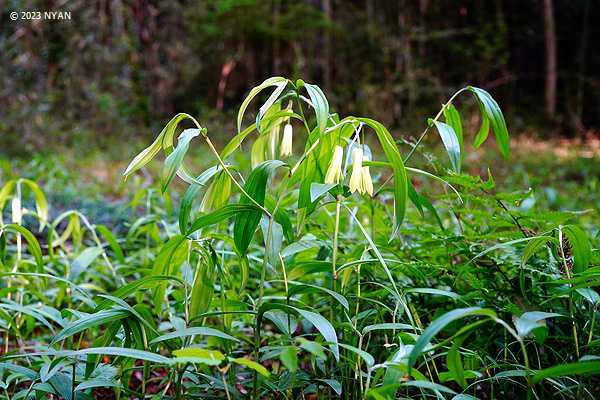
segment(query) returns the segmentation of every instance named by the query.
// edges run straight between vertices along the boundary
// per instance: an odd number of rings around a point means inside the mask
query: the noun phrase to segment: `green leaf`
[[[51,342],[53,344],[63,340],[85,330],[101,325],[120,320],[132,316],[129,312],[119,308],[116,309],[104,310],[91,314],[85,316],[80,318],[76,321],[69,325],[56,335],[53,338]]]
[[[238,134],[241,130],[241,127],[244,114],[248,106],[254,97],[255,97],[263,90],[269,87],[274,86],[280,86],[285,82],[287,85],[288,79],[281,77],[272,77],[267,79],[259,85],[255,87],[251,90],[249,94],[244,100],[239,110],[237,120],[237,124]]]
[[[363,328],[362,332],[363,336],[373,331],[378,330],[412,330],[413,328],[411,325],[402,323],[381,323],[377,324],[369,325]]]
[[[201,229],[221,222],[243,213],[254,212],[260,212],[260,208],[251,203],[245,204],[230,204],[212,212],[198,217],[192,224],[190,228],[186,233],[187,236]]]
[[[161,183],[161,191],[164,193],[182,164],[184,158],[189,148],[189,142],[195,137],[200,136],[200,129],[195,128],[193,129],[185,129],[179,136],[177,146],[172,153],[167,156],[164,164]]]
[[[550,378],[574,375],[581,375],[600,374],[600,361],[585,361],[583,362],[579,362],[559,365],[538,371],[533,375],[533,383],[538,383],[545,379]]]
[[[409,356],[408,362],[409,370],[412,368],[417,358],[437,333],[439,333],[445,326],[458,319],[459,319],[474,315],[495,318],[496,316],[494,311],[477,307],[456,309],[446,313],[433,321],[419,337],[412,350]]]
[[[374,120],[366,118],[359,118],[358,120],[368,125],[375,131],[381,146],[389,162],[391,163],[394,174],[394,198],[395,202],[394,207],[395,214],[394,235],[398,233],[399,228],[404,218],[406,210],[406,205],[408,198],[408,190],[406,170],[401,156],[393,138],[385,127],[380,123]]]
[[[276,160],[268,160],[258,165],[250,174],[244,186],[244,190],[259,204],[263,206],[265,201],[266,187],[268,179],[272,172],[279,167],[285,165],[282,161]],[[256,229],[260,221],[262,213],[260,210],[242,212],[237,214],[234,223],[234,241],[236,248],[241,255],[245,255],[255,233]],[[239,204],[244,205],[252,204],[251,200],[246,196],[242,194]]]
[[[479,130],[474,139],[473,143],[473,147],[477,149],[478,148],[484,143],[487,138],[489,134],[489,119],[484,113],[481,117],[482,119],[482,123]]]
[[[38,267],[38,272],[43,274],[44,270],[44,266],[42,256],[41,248],[38,241],[32,233],[28,230],[22,226],[15,224],[7,224],[0,228],[0,236],[2,236],[5,231],[7,231],[22,235],[25,240],[27,241],[29,250],[34,257],[35,260]]]
[[[554,317],[558,317],[562,316],[561,314],[536,311],[532,312],[527,312],[523,313],[519,318],[514,319],[514,323],[517,330],[518,335],[523,338],[528,336],[534,329],[541,326],[545,326],[544,320],[548,318]]]
[[[448,104],[444,109],[444,116],[446,124],[451,126],[458,139],[460,145],[460,149],[461,161],[464,156],[464,135],[461,120],[460,114],[454,105]]]
[[[298,368],[298,364],[297,349],[295,346],[287,346],[283,348],[280,354],[280,359],[283,365],[292,373],[296,372]]]
[[[567,225],[562,227],[562,231],[569,241],[573,258],[574,266],[574,271],[578,273],[585,271],[590,263],[591,257],[591,248],[590,243],[586,234],[581,228],[575,225]]]
[[[179,209],[179,225],[181,233],[186,232],[188,221],[189,221],[193,203],[198,193],[215,174],[223,170],[218,166],[214,166],[204,171],[201,175],[196,178],[196,182],[190,184],[181,201]]]
[[[288,284],[294,285],[289,289],[290,296],[308,289],[309,290],[314,290],[323,292],[331,296],[339,303],[348,311],[349,309],[349,304],[347,299],[342,295],[337,292],[331,290],[324,287],[310,284],[301,282],[288,280]]]
[[[542,235],[531,239],[527,244],[523,251],[521,262],[521,266],[524,266],[527,262],[535,253],[549,242],[554,242],[552,243],[558,244],[558,242],[555,238],[550,236]]]
[[[186,328],[165,334],[157,337],[150,341],[150,344],[154,344],[169,340],[183,337],[194,336],[209,336],[218,337],[222,339],[238,342],[240,341],[234,337],[230,335],[213,328],[205,327],[192,327],[190,328]]]
[[[257,318],[259,327],[263,315],[268,311],[275,309],[286,310],[292,311],[300,315],[312,324],[321,334],[327,342],[336,360],[339,361],[339,349],[337,335],[333,325],[326,319],[318,313],[279,303],[265,303],[260,307]]]
[[[217,272],[216,267],[210,254],[202,254],[196,267],[195,277],[191,289],[191,296],[189,306],[189,315],[191,320],[207,312],[214,296],[214,289],[216,274]]]
[[[350,351],[354,353],[358,356],[363,360],[364,360],[366,364],[369,369],[375,364],[375,360],[373,356],[367,352],[363,350],[357,348],[353,346],[347,344],[339,343],[339,346]]]
[[[432,120],[429,122],[435,124],[435,125],[450,159],[453,168],[455,172],[460,173],[461,163],[461,149],[459,139],[453,128],[449,125],[439,121]]]
[[[95,227],[96,231],[100,234],[100,236],[104,238],[112,250],[115,256],[119,262],[124,263],[125,261],[125,257],[121,247],[113,233],[107,227],[103,225],[96,225]]]
[[[509,146],[509,135],[504,117],[497,103],[488,92],[480,88],[470,86],[466,88],[473,93],[474,93],[478,100],[483,114],[488,118],[496,138],[497,144],[502,155],[507,159],[510,151]]]
[[[36,207],[36,213],[40,220],[40,232],[48,220],[48,206],[46,198],[39,186],[33,181],[28,179],[22,179],[21,181],[27,185],[33,193],[35,201]]]
[[[468,333],[457,338],[453,341],[451,346],[447,354],[447,363],[448,369],[455,381],[464,389],[468,386],[465,378],[462,357],[460,353],[460,347],[464,341],[469,335],[471,333]]]
[[[103,253],[103,249],[100,247],[88,247],[82,251],[79,255],[73,262],[70,269],[69,274],[69,280],[73,281],[79,277],[95,259]]]
[[[176,357],[172,360],[178,363],[196,363],[203,364],[211,366],[216,366],[220,364],[226,357],[220,352],[216,350],[211,350],[194,347],[182,348],[184,349],[175,350],[173,353]]]
[[[231,359],[231,361],[237,364],[245,366],[257,372],[263,376],[265,377],[269,377],[270,373],[265,367],[258,363],[249,359],[245,358],[235,358]]]
[[[304,86],[306,89],[310,98],[312,105],[315,111],[318,129],[322,135],[325,131],[326,127],[329,116],[329,105],[327,100],[324,94],[321,89],[317,86],[312,84],[304,83]]]
[[[154,158],[160,151],[163,146],[163,140],[168,136],[172,137],[178,124],[184,119],[189,117],[187,114],[179,113],[170,120],[157,137],[153,143],[137,155],[130,163],[124,172],[123,175],[125,179],[130,175],[144,166]]]

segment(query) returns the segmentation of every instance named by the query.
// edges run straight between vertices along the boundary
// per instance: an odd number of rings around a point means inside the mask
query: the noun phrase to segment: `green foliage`
[[[420,140],[408,149],[378,120],[334,114],[324,93],[313,84],[276,77],[251,90],[237,117],[237,133],[219,153],[206,130],[189,114],[178,114],[125,170],[133,211],[122,225],[94,224],[78,209],[52,215],[42,191],[33,181],[9,177],[0,189],[0,210],[13,222],[0,225],[0,255],[3,297],[0,307],[3,352],[0,361],[1,398],[92,398],[103,392],[121,398],[307,398],[381,399],[435,397],[453,399],[502,398],[592,398],[599,388],[597,350],[600,340],[597,320],[600,278],[596,213],[567,211],[573,204],[561,198],[560,207],[536,191],[499,191],[504,179],[466,174],[480,167],[469,156],[473,151],[459,109],[453,104],[461,93],[474,92],[487,132],[476,135],[476,149],[492,127],[502,156],[509,155],[508,133],[502,113],[488,92],[470,86],[457,92],[427,124]],[[154,187],[139,187],[134,175],[162,152],[166,159]],[[436,128],[447,156],[438,157],[423,150],[423,139]],[[204,148],[202,171],[194,174],[184,163],[193,146]],[[293,152],[282,157],[280,133],[288,123],[293,124]],[[349,179],[356,171],[375,185],[372,195],[353,189]],[[592,203],[595,184],[584,181]],[[178,128],[184,120],[194,128]],[[263,158],[252,167],[251,157]]]

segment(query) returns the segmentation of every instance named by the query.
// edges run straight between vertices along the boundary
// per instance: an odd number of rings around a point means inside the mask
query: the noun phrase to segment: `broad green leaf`
[[[113,233],[107,227],[103,225],[96,225],[95,227],[96,231],[100,234],[100,236],[104,238],[112,250],[115,256],[119,262],[124,263],[125,261],[125,257],[121,247]]]
[[[234,358],[230,360],[237,364],[242,365],[251,369],[257,372],[263,376],[265,377],[269,377],[270,376],[270,372],[262,365],[256,362],[246,358]]]
[[[267,79],[259,85],[255,87],[250,91],[249,95],[245,98],[240,107],[237,118],[237,125],[238,133],[241,132],[241,127],[244,114],[248,106],[253,99],[263,90],[269,87],[282,85],[285,82],[287,85],[287,79],[282,77],[272,77]]]
[[[527,312],[523,313],[520,317],[514,318],[514,322],[518,335],[523,338],[528,336],[535,328],[545,325],[543,321],[548,318],[554,317],[558,317],[563,316],[560,314],[537,311]]]
[[[453,341],[446,358],[448,369],[455,381],[464,389],[467,387],[467,383],[465,377],[462,359],[460,352],[460,347],[464,341],[469,335],[471,333],[468,333],[459,337],[458,337]]]
[[[71,268],[69,272],[69,280],[73,281],[77,279],[88,267],[95,259],[103,253],[103,249],[100,247],[88,247],[81,252],[71,265]]]
[[[391,164],[394,174],[394,208],[395,214],[394,235],[397,233],[405,215],[408,196],[408,190],[406,170],[403,161],[396,144],[389,132],[382,124],[374,120],[366,118],[359,118],[358,120],[368,125],[375,131],[381,146],[388,160]]]
[[[481,117],[482,120],[481,125],[474,139],[473,143],[473,147],[477,149],[478,148],[484,143],[488,136],[490,127],[489,119],[484,113]]]
[[[0,227],[0,236],[2,236],[6,230],[7,231],[22,235],[25,240],[27,241],[29,250],[34,257],[35,260],[38,267],[38,273],[44,273],[44,267],[41,248],[38,241],[32,233],[28,230],[22,226],[15,224],[8,224]]]
[[[261,212],[258,207],[251,203],[245,204],[230,204],[223,207],[210,213],[202,215],[195,220],[185,235],[188,235],[201,229],[218,223],[243,213],[256,212]]]
[[[59,342],[78,333],[88,329],[126,318],[131,316],[130,313],[120,308],[114,308],[116,309],[104,310],[82,317],[70,324],[60,332],[52,338],[52,344]]]
[[[130,163],[124,172],[123,175],[125,179],[130,175],[144,166],[154,158],[160,151],[163,146],[163,141],[165,137],[170,135],[172,137],[177,126],[182,120],[189,117],[187,114],[179,113],[171,119],[156,138],[154,142],[135,157]]]
[[[432,120],[429,122],[435,124],[435,125],[444,145],[447,152],[453,168],[455,172],[460,173],[461,163],[461,151],[460,142],[458,137],[453,128],[449,125],[439,121]]]
[[[468,308],[456,309],[446,313],[434,320],[419,337],[410,354],[408,360],[409,372],[417,358],[423,351],[437,333],[438,333],[446,326],[455,320],[464,318],[468,316],[482,316],[492,318],[497,317],[494,311],[477,307],[470,307]]]
[[[306,88],[312,104],[315,111],[318,129],[321,134],[325,132],[326,127],[329,116],[329,105],[327,100],[324,94],[321,89],[317,86],[312,84],[304,83],[304,87]]]
[[[459,112],[454,105],[450,104],[444,108],[444,116],[446,124],[451,126],[458,139],[460,145],[460,149],[461,161],[464,156],[464,135],[463,130],[460,113]]]
[[[244,190],[259,204],[263,206],[265,201],[266,187],[268,179],[272,172],[279,167],[285,165],[282,161],[276,160],[268,160],[258,165],[250,174],[244,186]],[[238,213],[235,218],[234,227],[234,241],[237,249],[240,254],[245,255],[260,221],[262,213],[262,210],[255,210]],[[252,204],[251,200],[246,196],[242,194],[239,204],[244,205]]]
[[[218,337],[222,339],[238,342],[240,341],[234,337],[230,335],[213,328],[205,327],[191,327],[164,334],[155,338],[149,342],[150,344],[154,344],[173,339],[191,336],[209,336]]]
[[[203,364],[211,366],[216,366],[225,360],[225,356],[220,352],[216,350],[210,350],[201,348],[193,347],[189,347],[173,351],[175,358],[172,360],[178,363],[196,363]]]
[[[36,209],[36,213],[40,220],[40,232],[48,220],[48,206],[46,198],[39,186],[33,181],[28,179],[22,179],[21,181],[27,185],[33,193],[35,201]]]
[[[553,243],[558,244],[558,242],[555,238],[550,236],[543,235],[531,239],[527,244],[523,251],[523,254],[521,260],[521,266],[524,266],[527,262],[535,253],[549,242]]]
[[[298,351],[295,346],[287,346],[282,349],[280,355],[280,359],[283,365],[292,373],[296,372],[298,368],[298,359],[297,355]]]
[[[192,139],[200,135],[200,129],[195,128],[193,129],[185,129],[179,136],[177,145],[171,154],[168,155],[164,163],[161,184],[161,191],[164,193],[174,177],[177,171],[181,167],[184,158],[189,148],[189,144]]]
[[[373,356],[367,352],[363,350],[357,348],[353,346],[347,344],[339,343],[339,346],[354,353],[358,356],[363,360],[364,360],[366,364],[369,369],[375,364],[375,360]]]
[[[538,371],[533,375],[533,383],[538,383],[545,379],[557,377],[576,375],[593,375],[600,374],[600,361],[586,361],[582,362],[578,362],[567,364],[563,364]]]
[[[203,254],[200,257],[199,261],[196,266],[195,277],[191,289],[191,296],[189,306],[189,315],[191,320],[208,311],[213,298],[214,292],[215,281],[217,273],[216,267],[211,256]]]
[[[411,325],[402,323],[382,323],[378,324],[369,325],[363,328],[362,333],[364,336],[370,332],[378,330],[412,330],[413,328]]]
[[[496,138],[497,144],[502,155],[506,158],[509,156],[510,149],[509,148],[509,136],[504,117],[497,103],[488,92],[480,88],[470,86],[466,88],[473,93],[474,93],[478,100],[483,114],[485,114],[489,121]]]
[[[591,257],[591,248],[589,240],[586,234],[579,226],[573,225],[567,225],[562,227],[562,231],[568,240],[572,253],[574,265],[574,271],[578,273],[585,271],[590,263]]]

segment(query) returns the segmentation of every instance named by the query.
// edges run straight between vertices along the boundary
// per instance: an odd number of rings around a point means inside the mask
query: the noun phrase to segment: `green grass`
[[[191,117],[180,113],[165,127],[154,144],[130,162],[102,164],[102,157],[84,161],[68,156],[3,161],[0,203],[4,221],[0,232],[2,356],[0,360],[1,398],[173,398],[385,399],[402,398],[592,398],[600,389],[598,351],[600,336],[597,320],[599,274],[598,228],[600,160],[532,153],[517,143],[508,161],[508,134],[501,111],[487,93],[471,87],[458,92],[431,121],[418,142],[394,141],[385,127],[369,119],[334,115],[319,87],[275,77],[251,92],[238,117],[239,133],[228,143],[213,144],[210,133]],[[462,125],[459,110],[450,105],[458,100],[480,102],[483,122],[487,119],[494,132]],[[293,123],[294,154],[281,156],[284,125]],[[259,118],[245,118],[245,108],[256,101]],[[499,145],[483,144],[489,132]],[[152,159],[162,152],[166,156],[162,164]],[[342,157],[333,156],[340,145]]]

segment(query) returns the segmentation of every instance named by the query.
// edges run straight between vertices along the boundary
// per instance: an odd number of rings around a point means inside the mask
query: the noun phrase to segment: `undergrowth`
[[[11,221],[0,222],[0,258],[3,280],[0,306],[2,395],[6,399],[172,398],[387,399],[400,398],[593,398],[599,387],[597,308],[600,298],[594,287],[600,285],[597,227],[590,228],[597,210],[569,211],[537,207],[532,191],[499,192],[491,170],[483,177],[461,173],[468,151],[477,151],[492,131],[500,155],[509,159],[509,135],[501,110],[487,91],[469,86],[454,94],[405,153],[382,123],[366,118],[333,114],[322,91],[315,85],[274,76],[254,88],[239,109],[236,135],[218,152],[208,131],[189,114],[176,114],[151,145],[135,157],[123,173],[128,179],[162,152],[166,155],[158,188],[148,187],[134,192],[126,228],[102,225],[75,209],[51,216],[45,195],[33,179],[17,178],[2,182],[0,208]],[[462,127],[458,101],[473,101],[480,106],[481,127],[472,138]],[[438,133],[448,157],[439,159],[423,150],[423,138]],[[194,147],[211,166],[197,174],[183,163],[187,152]],[[267,89],[269,93],[252,122],[244,128],[246,108]],[[187,186],[180,196],[172,184],[177,175]],[[235,161],[250,160],[250,170]]]

